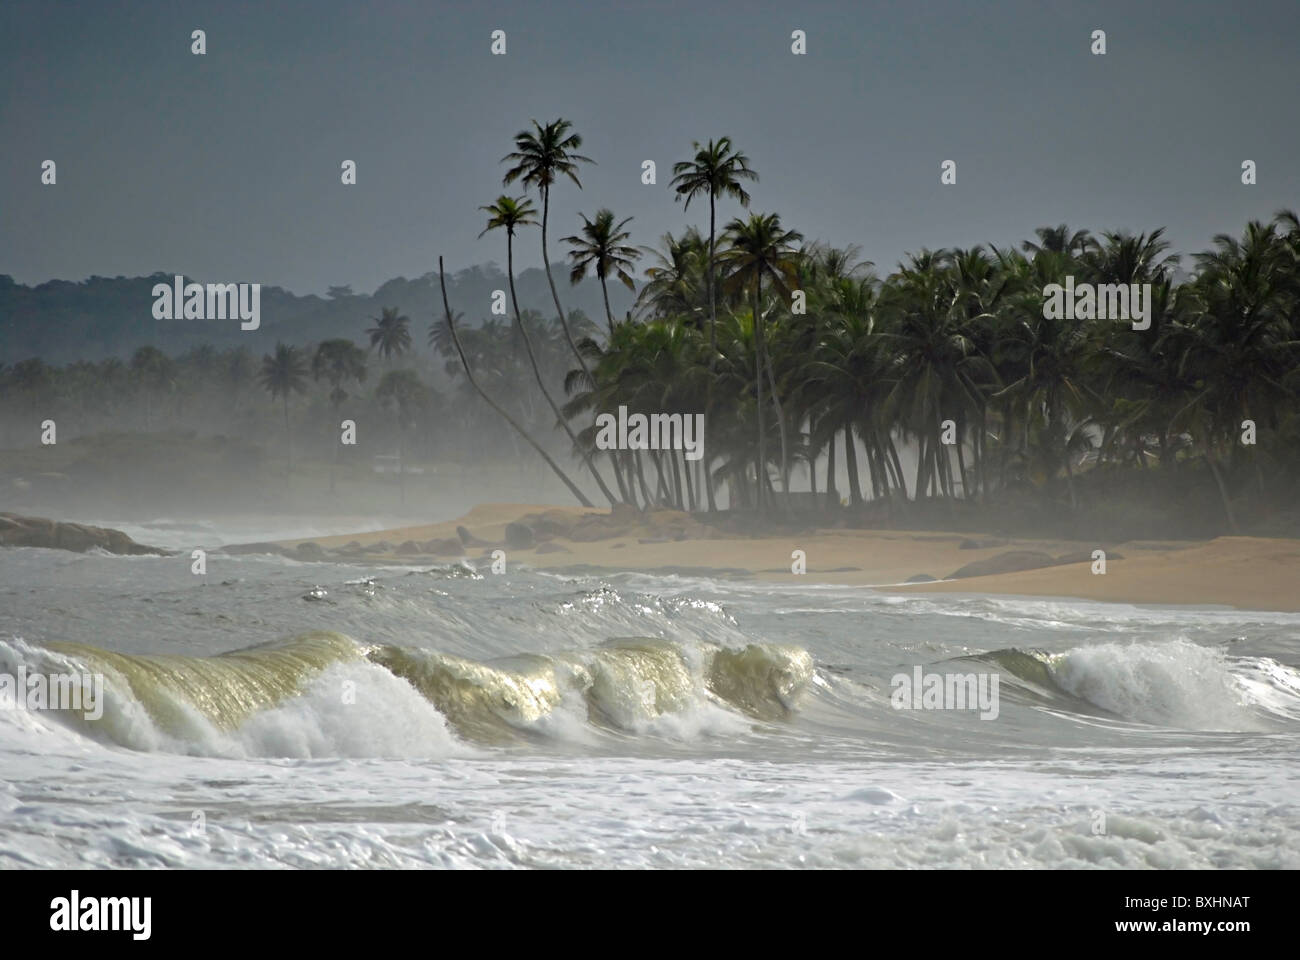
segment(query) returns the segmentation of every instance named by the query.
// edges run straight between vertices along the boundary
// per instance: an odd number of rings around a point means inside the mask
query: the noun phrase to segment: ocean
[[[102,716],[0,707],[0,868],[85,867],[403,867],[488,868],[619,867],[1300,868],[1300,615],[1203,608],[1142,607],[1061,600],[887,594],[867,589],[633,573],[565,576],[513,567],[499,575],[467,565],[371,566],[220,553],[220,531],[162,522],[125,530],[141,540],[187,550],[170,559],[23,549],[0,550],[0,674],[76,673],[103,676]],[[195,541],[211,545],[206,576],[193,575],[188,550]],[[970,699],[953,700],[969,678]]]

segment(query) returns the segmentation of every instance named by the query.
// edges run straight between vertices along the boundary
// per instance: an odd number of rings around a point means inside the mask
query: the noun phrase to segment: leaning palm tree
[[[560,304],[550,267],[548,247],[549,197],[551,187],[559,177],[567,177],[581,190],[581,184],[577,176],[578,162],[595,163],[591,159],[576,152],[582,145],[582,136],[572,132],[572,122],[559,118],[543,126],[532,120],[534,131],[522,130],[514,136],[516,149],[503,158],[501,162],[513,164],[503,177],[503,185],[509,185],[520,179],[526,187],[535,187],[539,192],[542,204],[541,235],[544,268],[556,310],[570,348],[585,370],[585,364],[570,331],[566,315]]]
[[[398,308],[384,307],[379,319],[371,319],[375,326],[366,331],[369,335],[371,349],[376,349],[385,360],[391,363],[393,356],[400,356],[410,350],[412,343],[409,328],[409,318],[400,314]]]
[[[291,434],[289,422],[288,404],[291,394],[305,392],[307,380],[307,365],[298,348],[277,342],[274,354],[264,355],[259,382],[271,394],[272,400],[282,397],[286,434],[287,477],[291,470]]]
[[[799,232],[784,229],[777,214],[753,214],[746,220],[734,219],[724,228],[730,247],[722,254],[729,281],[738,292],[752,285],[755,347],[756,411],[758,447],[757,459],[758,481],[756,503],[761,507],[766,477],[766,452],[763,404],[763,378],[765,370],[770,380],[782,439],[782,472],[788,494],[789,462],[785,439],[785,424],[770,364],[764,350],[764,316],[762,306],[762,282],[767,276],[783,299],[789,300],[791,288],[796,285],[797,260],[795,247],[803,238]]]
[[[474,375],[462,343],[456,331],[455,321],[447,298],[442,256],[439,256],[439,279],[444,309],[445,320],[452,345],[459,358],[469,384],[517,433],[525,439],[572,493],[583,507],[592,507],[591,502],[545,450],[480,384]]]
[[[313,356],[311,368],[314,381],[326,379],[331,387],[329,398],[336,423],[342,403],[349,397],[343,385],[351,380],[361,385],[366,379],[366,353],[353,342],[343,337],[321,342]],[[337,463],[339,445],[335,442],[330,474],[330,493],[335,492],[335,467]]]
[[[489,220],[480,237],[492,230],[505,229],[507,236],[507,261],[509,286],[517,323],[538,387],[575,448],[577,448],[601,491],[608,499],[612,508],[618,502],[607,486],[585,450],[581,448],[567,421],[546,388],[527,329],[523,322],[517,299],[513,274],[513,241],[518,228],[529,225],[536,225],[536,211],[530,200],[524,197],[514,198],[502,194],[494,204],[479,207],[489,215]]]
[[[562,238],[562,242],[568,243],[573,248],[569,254],[572,264],[570,279],[573,284],[581,282],[590,267],[601,283],[610,335],[614,334],[614,324],[607,291],[607,279],[612,274],[630,290],[636,290],[633,278],[627,271],[641,255],[639,249],[623,244],[631,235],[622,228],[633,218],[629,217],[615,224],[611,209],[600,209],[592,221],[580,213],[583,224],[581,234]]]

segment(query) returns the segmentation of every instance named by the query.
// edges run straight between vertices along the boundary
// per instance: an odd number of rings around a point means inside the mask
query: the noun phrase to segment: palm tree
[[[288,402],[292,394],[305,392],[307,381],[307,364],[298,348],[277,341],[274,354],[264,354],[259,382],[271,395],[272,401],[282,397],[286,432],[286,477],[291,473],[291,434],[289,421]]]
[[[618,502],[610,491],[585,450],[580,448],[577,440],[563,415],[548,391],[540,371],[530,337],[523,323],[516,294],[513,273],[513,240],[519,227],[536,224],[535,211],[530,200],[524,197],[514,198],[502,194],[494,204],[479,207],[489,214],[489,222],[479,236],[496,229],[505,229],[507,235],[508,277],[512,303],[515,311],[516,319],[538,387],[574,446],[579,452],[601,491],[609,500],[611,507]]]
[[[156,396],[175,388],[175,363],[160,350],[151,346],[144,346],[136,350],[132,357],[130,364],[131,373],[144,393],[146,405],[145,414],[145,425],[148,430],[152,419],[153,401]]]
[[[364,382],[367,374],[365,352],[349,339],[337,338],[321,342],[312,357],[312,375],[314,380],[327,379],[331,387],[329,399],[334,412],[334,422],[338,424],[338,416],[342,403],[349,397],[343,385],[350,380],[360,384]],[[339,445],[336,441],[333,445],[334,452],[330,474],[330,493],[335,492],[335,467],[337,463]]]
[[[405,369],[387,372],[381,380],[375,395],[381,406],[395,411],[398,431],[398,459],[399,501],[404,507],[404,462],[405,436],[408,429],[416,426],[420,414],[427,408],[431,392],[419,379],[414,370]]]
[[[473,373],[461,341],[456,331],[455,321],[447,299],[442,256],[439,256],[439,279],[444,309],[444,315],[451,342],[460,360],[468,382],[491,407],[518,433],[527,441],[565,485],[583,507],[592,507],[591,502],[545,450],[509,413],[494,400],[479,383]]]
[[[633,278],[627,271],[641,255],[639,249],[623,244],[631,235],[622,228],[633,218],[629,217],[615,224],[614,215],[609,209],[600,209],[592,221],[580,213],[583,222],[582,235],[565,237],[561,241],[571,245],[570,257],[572,264],[570,282],[577,285],[586,275],[590,266],[601,283],[610,335],[614,333],[614,322],[608,299],[607,279],[612,273],[630,290],[636,290]]]
[[[683,210],[687,210],[692,199],[705,193],[709,198],[710,218],[706,282],[709,307],[710,331],[710,372],[716,367],[717,338],[716,331],[716,200],[723,195],[730,196],[747,208],[751,197],[740,184],[742,180],[758,181],[758,174],[749,167],[747,157],[732,148],[730,138],[725,136],[716,141],[710,139],[704,147],[694,141],[695,157],[691,160],[674,164],[672,185],[675,189],[677,198],[684,200]],[[709,512],[716,512],[712,484],[707,487]],[[705,410],[706,420],[710,418],[712,403],[712,376]]]
[[[748,158],[732,148],[730,138],[725,136],[716,141],[710,139],[704,147],[694,142],[695,156],[691,161],[684,161],[674,164],[672,185],[675,189],[677,198],[684,201],[683,210],[689,209],[690,201],[701,194],[709,197],[710,217],[707,282],[710,314],[710,349],[716,351],[716,302],[715,287],[716,265],[716,200],[722,196],[730,196],[747,208],[751,198],[741,184],[742,180],[758,181],[758,174],[750,168]]]
[[[724,228],[730,247],[722,254],[729,281],[739,291],[752,284],[755,339],[755,383],[757,394],[757,490],[756,505],[761,509],[766,478],[765,416],[763,410],[763,378],[765,369],[770,380],[782,439],[782,470],[787,494],[789,463],[784,421],[771,367],[764,350],[764,318],[762,306],[762,285],[764,277],[769,278],[782,298],[788,301],[791,288],[797,284],[797,264],[794,246],[803,239],[802,234],[784,229],[777,214],[753,214],[746,220],[734,219]]]
[[[1089,231],[1081,230],[1072,233],[1066,224],[1061,224],[1055,227],[1041,227],[1034,230],[1039,239],[1037,243],[1030,241],[1023,241],[1022,248],[1026,253],[1035,255],[1041,252],[1057,253],[1072,257],[1078,257],[1097,248],[1097,244]]]
[[[572,122],[559,118],[543,126],[532,120],[534,131],[523,130],[515,135],[515,150],[505,156],[501,162],[513,164],[503,177],[503,185],[507,186],[520,179],[526,187],[535,187],[539,192],[542,204],[541,237],[544,268],[556,310],[570,348],[581,364],[583,360],[569,329],[566,315],[560,304],[550,267],[548,247],[549,199],[550,189],[558,178],[567,177],[581,190],[581,184],[577,176],[578,162],[595,163],[591,159],[576,152],[583,145],[581,136],[572,132]]]
[[[410,350],[412,344],[409,328],[409,318],[401,314],[398,308],[384,307],[379,319],[371,319],[375,326],[366,331],[369,335],[371,349],[377,349],[380,355],[391,364],[392,356],[400,356]]]

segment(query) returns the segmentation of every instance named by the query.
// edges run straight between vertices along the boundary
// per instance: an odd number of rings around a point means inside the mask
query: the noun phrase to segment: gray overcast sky
[[[477,208],[502,192],[500,159],[529,119],[571,118],[597,166],[582,173],[584,191],[562,184],[553,195],[554,238],[575,230],[578,212],[605,206],[632,220],[633,242],[646,245],[692,221],[707,226],[707,204],[684,213],[668,187],[671,163],[689,157],[692,140],[729,134],[760,172],[752,209],[779,212],[788,226],[835,244],[855,242],[884,269],[921,246],[1017,241],[1042,224],[1142,231],[1165,225],[1177,249],[1188,253],[1283,206],[1300,207],[1300,4],[1295,1],[1177,2],[714,2],[214,3],[6,3],[0,9],[0,270],[23,282],[180,270],[200,280],[273,283],[304,294],[345,282],[366,293],[393,276],[425,274],[443,253],[451,269],[505,258],[501,237],[476,238],[485,221]],[[535,232],[522,241],[518,266],[541,265]],[[340,162],[358,162],[358,186],[340,185]],[[490,56],[490,34],[507,30],[508,55]],[[957,185],[940,186],[939,164],[957,160]],[[1089,54],[1091,30],[1107,31],[1108,54]],[[40,185],[40,163],[57,161],[58,185]],[[644,159],[658,162],[658,186],[640,184]],[[808,55],[791,55],[790,33],[807,31]],[[190,32],[207,31],[207,55],[190,54]],[[1239,183],[1244,159],[1258,163],[1258,185]]]

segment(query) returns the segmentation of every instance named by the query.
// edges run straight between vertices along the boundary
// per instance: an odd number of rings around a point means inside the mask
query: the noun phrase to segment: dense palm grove
[[[485,229],[505,242],[509,311],[469,327],[451,303],[428,324],[427,341],[441,369],[412,364],[412,323],[394,307],[371,321],[364,347],[344,338],[299,348],[282,344],[258,363],[247,352],[200,349],[173,360],[146,346],[126,363],[74,364],[56,371],[33,359],[3,371],[5,396],[36,411],[52,397],[102,412],[129,395],[144,406],[145,427],[198,383],[235,407],[273,399],[292,438],[295,398],[302,393],[327,445],[339,419],[364,409],[382,411],[389,440],[429,458],[439,455],[439,438],[509,439],[521,453],[530,445],[581,503],[590,503],[585,489],[606,502],[712,511],[720,504],[779,518],[812,505],[900,523],[928,510],[1045,510],[1063,516],[1140,491],[1150,500],[1211,508],[1226,531],[1286,501],[1300,479],[1300,225],[1291,211],[1213,240],[1213,248],[1182,263],[1157,229],[1139,234],[1044,228],[1018,249],[993,245],[920,251],[883,277],[856,250],[813,243],[755,202],[759,174],[727,138],[696,145],[693,157],[674,166],[672,188],[687,212],[707,210],[707,225],[665,235],[653,249],[632,245],[629,221],[604,208],[578,216],[578,232],[559,238],[568,255],[570,280],[640,286],[634,311],[619,318],[608,306],[599,323],[565,310],[552,277],[550,319],[514,299],[515,247],[539,239],[549,277],[553,192],[581,190],[582,140],[563,119],[518,133],[502,182],[523,189],[484,205]],[[643,413],[706,413],[704,460],[689,462],[680,451],[606,451],[595,448],[595,414],[620,407]],[[1143,331],[1116,320],[1069,320],[1044,317],[1044,288],[1070,276],[1078,283],[1151,285],[1151,324]],[[559,437],[571,456],[554,458],[546,449]]]

